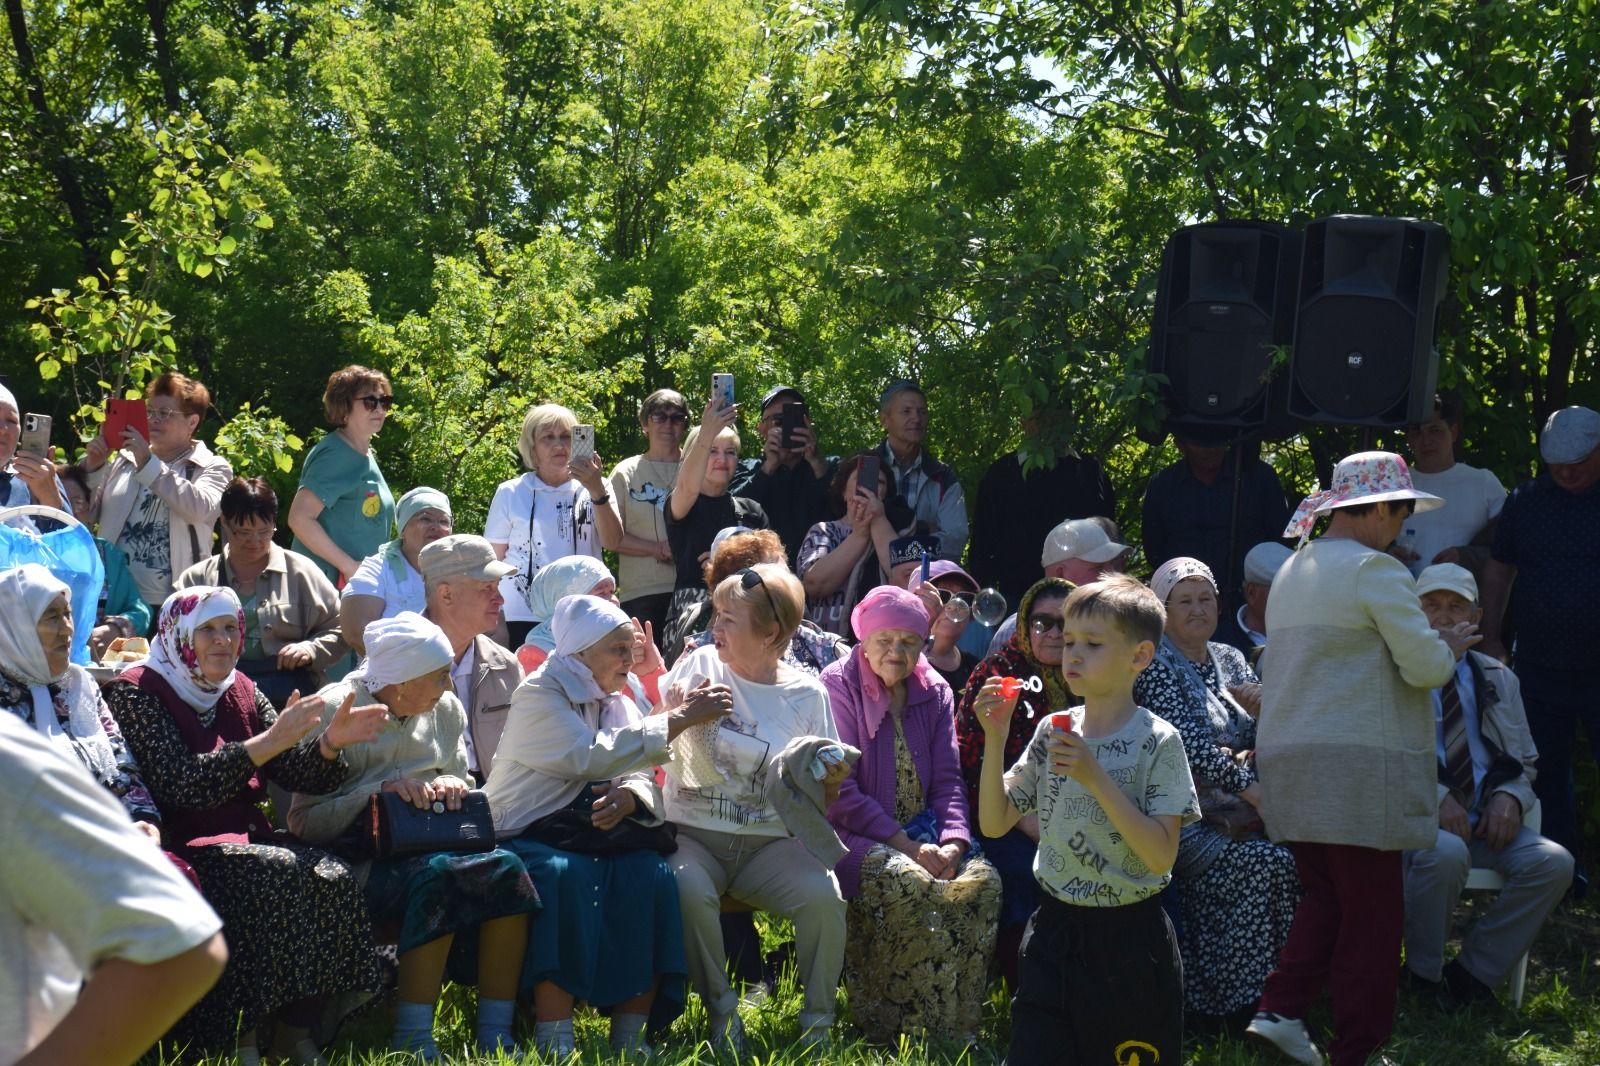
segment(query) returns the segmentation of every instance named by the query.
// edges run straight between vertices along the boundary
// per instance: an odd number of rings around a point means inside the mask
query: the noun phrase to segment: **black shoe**
[[[1459,961],[1454,960],[1443,968],[1438,999],[1442,1009],[1453,1012],[1478,1007],[1498,1006],[1498,1000],[1493,990],[1466,971]]]
[[[1399,987],[1412,995],[1421,996],[1438,996],[1443,986],[1442,982],[1426,978],[1418,974],[1406,965],[1401,965],[1400,970]]]

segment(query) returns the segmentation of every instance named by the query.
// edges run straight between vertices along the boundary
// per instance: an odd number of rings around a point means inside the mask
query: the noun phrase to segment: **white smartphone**
[[[720,410],[733,406],[735,402],[734,378],[732,374],[724,373],[713,373],[711,380],[711,395],[716,409]]]
[[[24,416],[22,427],[17,446],[18,451],[25,452],[43,459],[49,452],[53,420],[51,416],[33,413],[28,413]]]
[[[572,460],[588,459],[594,455],[595,447],[595,426],[587,424],[576,424],[572,431]]]

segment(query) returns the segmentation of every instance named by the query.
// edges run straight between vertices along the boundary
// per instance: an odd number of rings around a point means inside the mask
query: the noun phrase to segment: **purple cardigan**
[[[862,700],[861,671],[869,669],[858,646],[848,657],[825,668],[820,677],[828,692],[840,741],[858,747],[863,754],[841,786],[839,797],[826,814],[849,851],[835,869],[845,898],[852,898],[859,892],[861,863],[871,846],[885,842],[902,828],[893,816],[896,779],[894,726],[886,715],[870,740]],[[924,789],[926,804],[938,817],[941,843],[970,841],[968,806],[954,734],[952,691],[943,679],[931,672],[934,684],[925,686],[915,675],[908,679],[907,705],[902,715],[907,743]]]

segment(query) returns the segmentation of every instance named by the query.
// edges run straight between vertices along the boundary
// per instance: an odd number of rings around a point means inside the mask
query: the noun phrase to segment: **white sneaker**
[[[725,1016],[714,1013],[710,1014],[709,1043],[714,1054],[728,1054],[736,1058],[742,1058],[745,1052],[745,1033],[742,1020],[736,1010]]]
[[[1303,1020],[1286,1018],[1271,1012],[1261,1011],[1256,1014],[1245,1030],[1246,1035],[1260,1045],[1275,1052],[1286,1060],[1306,1066],[1325,1066],[1326,1061],[1322,1053],[1311,1040]]]

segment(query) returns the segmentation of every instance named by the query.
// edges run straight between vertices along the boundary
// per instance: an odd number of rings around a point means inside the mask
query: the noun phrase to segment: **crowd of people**
[[[1115,523],[1116,491],[1095,459],[1068,452],[1042,472],[1002,456],[983,478],[971,527],[960,479],[928,450],[931,412],[917,382],[893,381],[880,394],[881,446],[831,457],[798,388],[767,390],[752,426],[761,455],[741,460],[740,408],[658,389],[638,411],[644,451],[606,470],[567,407],[533,406],[518,438],[525,472],[497,487],[482,534],[457,532],[447,494],[419,485],[394,498],[371,446],[397,401],[383,373],[352,365],[328,378],[325,435],[308,454],[279,545],[277,496],[196,439],[210,401],[202,383],[168,372],[147,389],[147,426],[92,440],[77,463],[19,450],[17,401],[0,388],[0,501],[49,505],[93,529],[104,573],[94,617],[83,617],[62,574],[33,562],[0,571],[0,817],[16,846],[0,874],[0,1063],[132,1062],[153,1042],[313,1065],[346,1014],[392,987],[392,1049],[440,1062],[434,1012],[445,980],[476,988],[475,1047],[572,1054],[575,1010],[604,1012],[616,1056],[644,1055],[698,994],[713,1051],[742,1054],[746,1006],[770,977],[750,915],[786,918],[802,998],[796,1038],[808,1047],[832,1041],[841,987],[855,1033],[875,1045],[931,1037],[973,1046],[992,978],[1011,993],[1010,1063],[1180,1061],[1185,1034],[1229,1031],[1299,1063],[1356,1066],[1384,1053],[1402,982],[1454,1012],[1492,1001],[1563,896],[1583,894],[1571,759],[1579,722],[1600,755],[1600,724],[1581,663],[1600,516],[1600,414],[1577,406],[1553,413],[1538,439],[1546,470],[1508,494],[1491,473],[1457,462],[1462,410],[1449,394],[1405,437],[1413,463],[1392,452],[1357,452],[1296,507],[1269,466],[1234,447],[1180,439],[1181,461],[1152,479],[1142,499],[1142,563]],[[1472,867],[1493,868],[1506,884],[1447,962],[1451,914]],[[114,668],[72,661],[87,632],[88,659],[143,636],[148,655]],[[385,841],[408,807],[433,828],[409,851]],[[34,512],[7,520],[21,536],[41,536],[60,523]],[[1325,991],[1334,1023],[1321,1043],[1304,1022]],[[978,611],[999,592],[1013,614]]]

